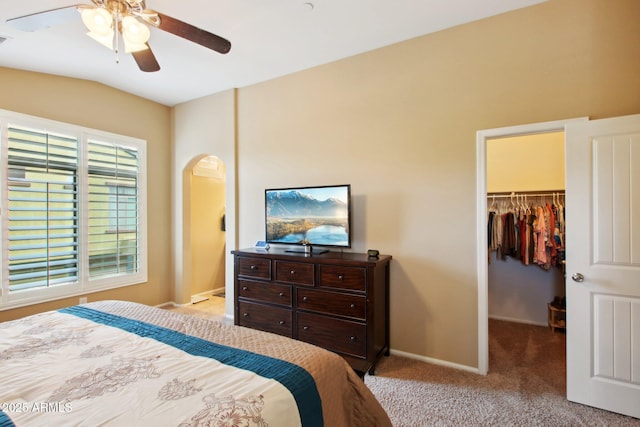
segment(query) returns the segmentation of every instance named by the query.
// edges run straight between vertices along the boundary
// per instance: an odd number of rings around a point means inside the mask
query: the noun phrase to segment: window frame
[[[66,298],[148,282],[147,237],[147,201],[146,140],[23,114],[0,109],[0,187],[0,311],[65,298]],[[27,290],[16,292],[9,292],[8,266],[8,224],[9,220],[8,209],[8,130],[10,126],[22,126],[36,129],[49,133],[57,132],[75,137],[78,142],[78,165],[77,169],[78,191],[78,280],[74,282],[58,286]],[[89,279],[89,183],[88,151],[90,140],[104,141],[114,145],[135,148],[139,154],[137,183],[138,191],[138,256],[139,266],[138,271],[128,274],[121,274]]]

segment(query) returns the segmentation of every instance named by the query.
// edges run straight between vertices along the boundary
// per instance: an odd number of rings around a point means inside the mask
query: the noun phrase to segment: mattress
[[[101,301],[43,313],[0,324],[0,426],[68,425],[185,426],[391,426],[390,419],[368,388],[340,356],[315,346],[277,335],[172,312],[126,301]]]

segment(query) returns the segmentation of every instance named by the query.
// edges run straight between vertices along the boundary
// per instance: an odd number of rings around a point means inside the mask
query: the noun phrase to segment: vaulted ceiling
[[[231,51],[223,55],[159,29],[152,28],[149,43],[161,68],[158,72],[141,72],[130,54],[110,50],[85,35],[87,31],[79,14],[54,25],[34,31],[22,31],[7,23],[10,19],[76,4],[94,5],[90,0],[22,0],[3,2],[0,12],[0,40],[5,39],[0,45],[0,66],[91,80],[170,106],[224,90],[246,86],[458,25],[539,3],[546,0],[215,0],[146,0],[146,7],[231,40]]]

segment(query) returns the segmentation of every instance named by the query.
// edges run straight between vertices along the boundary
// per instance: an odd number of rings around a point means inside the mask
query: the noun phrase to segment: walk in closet
[[[564,329],[564,313],[561,309],[565,293],[564,286],[565,227],[564,210],[564,132],[555,132],[489,140],[487,144],[487,228],[489,248],[488,255],[488,309],[490,318],[546,326],[553,322],[553,330]]]

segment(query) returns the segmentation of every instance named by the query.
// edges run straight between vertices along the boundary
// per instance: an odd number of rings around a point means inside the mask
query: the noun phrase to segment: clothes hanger
[[[526,213],[527,209],[526,202],[525,203],[526,198],[526,194],[521,194],[523,195],[520,195],[519,209],[524,213]]]
[[[492,197],[492,202],[489,208],[490,211],[496,211],[497,213],[497,206],[496,204],[495,193]]]
[[[527,214],[531,214],[531,207],[527,202],[527,196],[525,193],[524,198],[524,199],[526,211]]]

